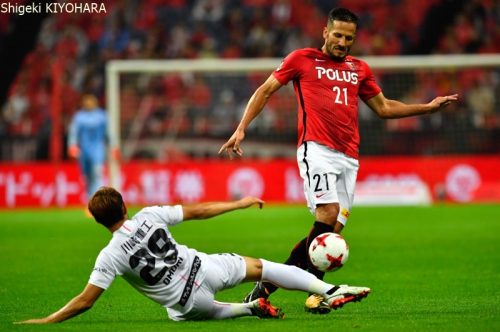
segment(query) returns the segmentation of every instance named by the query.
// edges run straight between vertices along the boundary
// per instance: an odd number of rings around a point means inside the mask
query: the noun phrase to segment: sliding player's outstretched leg
[[[329,284],[319,279],[311,273],[297,267],[268,261],[262,259],[258,260],[253,258],[246,257],[247,270],[247,274],[257,270],[256,274],[260,276],[261,282],[268,282],[273,284],[280,288],[292,290],[299,290],[313,294],[318,294],[326,304],[329,309],[337,309],[350,302],[354,302],[359,301],[370,293],[371,289],[367,287],[357,287],[345,285],[335,285]]]
[[[308,246],[315,237],[320,234],[333,231],[333,227],[324,223],[315,222],[308,235],[296,244],[290,253],[290,255],[284,264],[296,266],[305,270],[307,270],[318,278],[323,280],[324,273],[316,269],[310,264],[308,256]],[[267,298],[279,288],[272,283],[259,281],[255,283],[254,287],[244,298],[243,302],[247,303],[259,298]],[[326,313],[330,312],[330,310],[327,304],[325,308],[320,308],[316,310],[317,305],[313,305],[311,310],[315,312]]]

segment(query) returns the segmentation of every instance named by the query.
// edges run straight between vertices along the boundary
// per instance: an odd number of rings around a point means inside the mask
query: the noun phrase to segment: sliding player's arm
[[[254,197],[246,197],[235,201],[227,202],[213,202],[199,203],[191,205],[182,206],[183,210],[183,220],[198,219],[205,219],[209,218],[228,212],[239,209],[244,209],[249,207],[257,203],[260,209],[265,202],[258,198]]]
[[[57,311],[43,318],[31,319],[19,322],[16,322],[16,324],[39,324],[58,323],[76,316],[90,309],[104,291],[103,289],[91,284],[88,284],[82,292],[67,303],[67,304]]]

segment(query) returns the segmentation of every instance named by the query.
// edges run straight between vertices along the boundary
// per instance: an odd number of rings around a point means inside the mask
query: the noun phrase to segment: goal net
[[[280,63],[281,59],[198,59],[194,60],[116,60],[108,62],[106,70],[106,91],[110,142],[121,150],[123,162],[135,159],[150,159],[168,161],[190,158],[216,157],[220,147],[233,132],[251,95]],[[425,103],[442,94],[460,93],[460,102],[442,112],[427,116],[384,121],[379,120],[364,104],[360,102],[359,121],[361,140],[361,154],[366,155],[425,155],[498,152],[500,72],[500,55],[448,55],[432,56],[363,57],[372,69],[387,98],[400,100],[407,103]],[[296,139],[296,104],[291,83],[272,96],[261,115],[253,123],[246,133],[245,152],[246,157],[265,158],[294,158]],[[119,183],[119,161],[110,160],[110,182],[116,187]]]

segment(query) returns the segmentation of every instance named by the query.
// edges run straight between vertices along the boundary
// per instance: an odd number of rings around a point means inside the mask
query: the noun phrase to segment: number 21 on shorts
[[[316,193],[330,190],[329,180],[327,172],[322,174],[314,174],[312,178],[313,179],[314,191]],[[321,197],[323,194],[320,196],[316,195],[317,198]]]

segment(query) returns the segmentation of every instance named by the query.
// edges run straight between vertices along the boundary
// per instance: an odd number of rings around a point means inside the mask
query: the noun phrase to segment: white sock
[[[252,314],[251,309],[253,305],[252,303],[229,303],[214,301],[214,305],[212,313],[212,319],[223,319],[234,318],[244,316],[251,316]]]
[[[312,274],[304,270],[294,266],[271,262],[263,259],[260,259],[262,263],[262,281],[267,281],[272,283],[281,288],[292,290],[298,290],[323,295],[334,286],[319,279]]]

